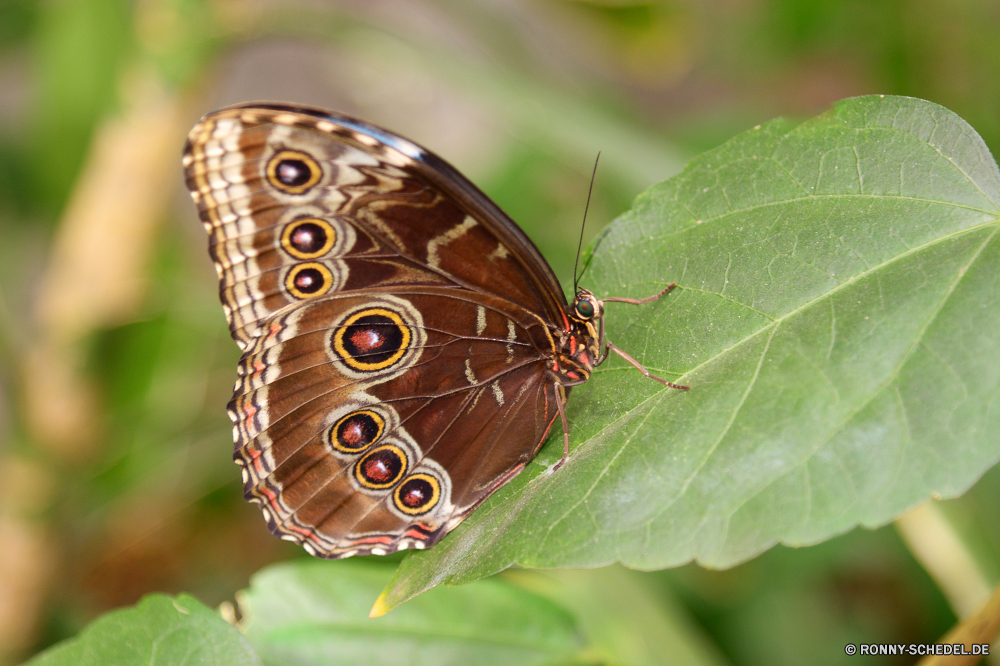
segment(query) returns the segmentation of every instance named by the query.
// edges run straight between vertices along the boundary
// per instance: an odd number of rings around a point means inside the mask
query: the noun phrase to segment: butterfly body
[[[300,543],[316,556],[332,558],[431,546],[533,459],[561,415],[571,386],[585,382],[612,346],[604,340],[603,303],[583,289],[569,305],[553,272],[529,239],[496,205],[444,161],[414,143],[356,119],[306,107],[254,104],[221,110],[205,117],[190,133],[184,159],[187,183],[207,231],[231,334],[243,351],[229,413],[234,425],[234,460],[242,467],[245,498],[260,505],[273,534]]]

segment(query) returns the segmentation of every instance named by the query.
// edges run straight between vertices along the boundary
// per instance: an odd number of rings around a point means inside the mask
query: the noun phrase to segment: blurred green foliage
[[[85,158],[95,125],[117,106],[119,79],[134,48],[133,17],[130,3],[123,0],[75,0],[70,2],[40,3],[31,39],[34,97],[31,114],[32,148],[28,153],[32,175],[33,203],[47,215],[58,214]]]
[[[256,508],[244,503],[225,410],[239,353],[228,337],[203,236],[180,180],[179,156],[187,127],[210,109],[248,99],[269,98],[337,106],[412,137],[452,161],[513,215],[568,282],[594,152],[604,149],[588,231],[590,238],[644,188],[678,171],[681,161],[775,115],[811,116],[839,98],[870,93],[913,95],[941,103],[969,121],[995,153],[1000,147],[1000,16],[994,2],[783,0],[726,3],[557,0],[486,2],[292,3],[249,0],[7,0],[0,4],[0,465],[8,480],[0,498],[0,558],[8,569],[0,594],[15,600],[16,620],[0,613],[0,663],[14,663],[69,635],[107,609],[134,603],[148,591],[189,592],[211,607],[232,596],[265,563],[305,555],[268,535]],[[944,598],[889,526],[875,532],[858,531],[810,549],[779,548],[728,572],[707,571],[693,566],[635,577],[681,603],[687,618],[732,664],[823,663],[840,658],[845,641],[931,642],[955,620]],[[145,284],[140,301],[65,338],[41,305],[74,189],[85,179],[95,140],[115,119],[135,117],[145,88],[154,87],[183,118],[160,190],[165,193],[137,279]],[[34,363],[54,339],[80,361],[66,368],[89,399],[79,441],[46,436],[46,416],[29,393],[38,376]],[[946,505],[995,583],[1000,569],[996,469],[966,496]],[[92,262],[111,262],[127,251],[111,235],[104,249],[88,249]]]

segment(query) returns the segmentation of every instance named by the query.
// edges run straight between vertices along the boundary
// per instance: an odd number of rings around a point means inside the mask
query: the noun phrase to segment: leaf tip
[[[383,591],[376,600],[369,614],[369,618],[377,618],[382,616],[389,612],[392,608],[387,604],[387,592]]]

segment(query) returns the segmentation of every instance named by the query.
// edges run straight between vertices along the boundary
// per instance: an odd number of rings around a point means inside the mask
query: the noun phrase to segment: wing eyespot
[[[330,430],[328,440],[331,446],[339,452],[349,454],[359,454],[381,439],[386,427],[386,421],[382,416],[373,410],[366,409],[352,412],[339,419]]]
[[[328,221],[313,217],[298,219],[285,226],[280,239],[281,246],[288,254],[297,259],[316,259],[326,254],[333,248],[337,237],[336,230]]]
[[[333,285],[333,274],[327,266],[318,262],[306,262],[293,266],[285,278],[285,287],[290,294],[297,299],[302,300],[316,297],[327,293]]]
[[[269,161],[266,168],[266,174],[268,182],[277,189],[287,194],[299,195],[304,193],[317,184],[322,176],[322,170],[316,160],[305,152],[292,150],[280,150]]]
[[[393,494],[393,501],[396,508],[408,516],[418,516],[426,514],[433,510],[439,503],[441,496],[441,485],[438,479],[429,474],[417,473],[406,478],[395,490]]]
[[[375,372],[388,369],[400,362],[410,347],[412,338],[410,329],[398,313],[386,308],[366,308],[355,313],[346,319],[335,332],[332,338],[332,346],[335,353],[341,360],[353,369],[365,372]]]
[[[392,487],[405,475],[408,469],[408,462],[406,454],[400,447],[392,444],[385,444],[374,449],[365,455],[355,464],[354,473],[356,480],[365,488],[373,490],[384,490]]]

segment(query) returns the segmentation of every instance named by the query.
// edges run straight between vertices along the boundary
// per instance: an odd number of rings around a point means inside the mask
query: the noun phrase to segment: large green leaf
[[[277,665],[430,664],[468,664],[509,666],[552,663],[571,664],[583,641],[573,615],[552,602],[501,580],[485,581],[465,588],[436,590],[384,618],[368,618],[372,598],[386,585],[393,569],[380,563],[351,561],[333,563],[310,560],[300,560],[268,568],[256,576],[241,599],[246,635],[267,663]]]
[[[209,609],[190,596],[182,595],[172,598],[159,593],[143,598],[135,607],[114,611],[99,618],[76,637],[60,643],[30,661],[27,666],[146,666],[162,664],[194,666],[259,666],[261,662],[243,636]]]
[[[1000,458],[1000,242],[997,238],[1000,179],[996,163],[975,131],[947,109],[916,99],[875,96],[844,101],[818,118],[794,127],[781,120],[753,129],[693,161],[683,173],[639,196],[633,209],[613,224],[583,283],[599,295],[646,296],[675,280],[679,288],[654,305],[608,304],[608,336],[660,375],[691,384],[689,393],[665,389],[613,357],[571,398],[572,453],[558,473],[547,471],[562,453],[559,435],[551,439],[534,463],[435,548],[407,557],[379,604],[385,610],[434,585],[470,581],[509,567],[590,567],[618,561],[641,570],[673,566],[695,559],[709,567],[730,567],[776,544],[810,545],[857,526],[880,526],[930,496],[958,496]]]

